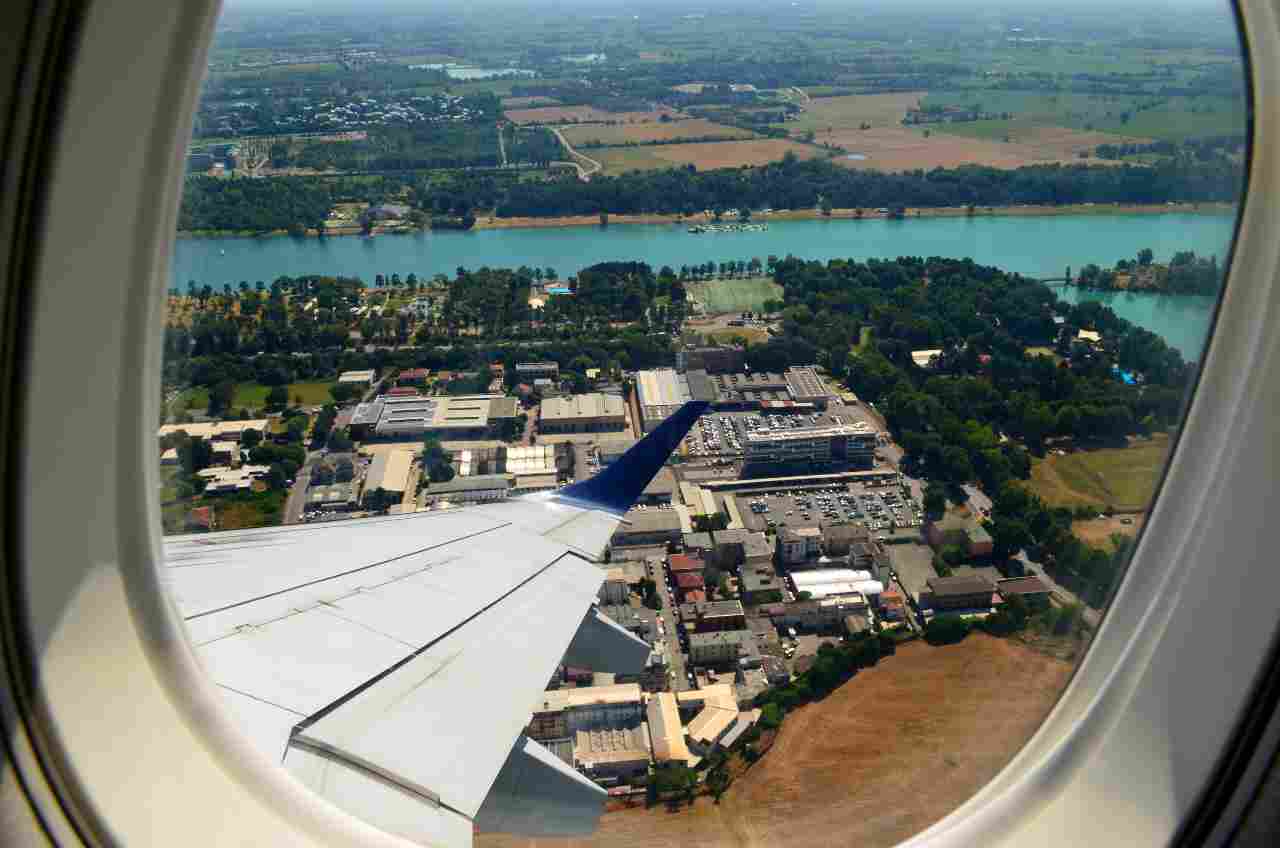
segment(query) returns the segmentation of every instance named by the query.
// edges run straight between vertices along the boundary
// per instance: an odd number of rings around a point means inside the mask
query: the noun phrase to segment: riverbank
[[[975,207],[972,212],[966,207],[905,208],[903,218],[1006,217],[1028,216],[1131,215],[1199,214],[1210,215],[1233,214],[1237,205],[1228,203],[1126,204],[1088,204],[1081,204]],[[573,216],[523,217],[499,218],[495,216],[478,217],[473,230],[508,229],[535,229],[601,226],[598,214]],[[752,219],[757,222],[820,220],[881,220],[889,218],[889,213],[871,209],[841,208],[824,215],[820,209],[775,210],[768,214],[759,214]],[[609,214],[608,225],[687,225],[706,222],[706,217],[699,215],[686,217],[672,214]],[[288,235],[288,230],[277,230],[261,233],[243,230],[178,231],[178,238],[232,238],[255,237],[265,238]],[[325,232],[325,237],[363,234],[359,228],[335,228]],[[373,231],[374,235],[412,234],[413,230],[378,228]],[[318,231],[311,229],[305,234],[309,237],[319,237]]]
[[[1174,204],[1088,204],[1000,206],[996,207],[975,207],[971,213],[967,207],[905,208],[903,218],[987,217],[1146,214],[1198,214],[1221,215],[1235,212],[1235,205],[1226,203]],[[499,218],[490,216],[477,219],[475,229],[547,228],[589,226],[600,226],[599,215]],[[874,209],[840,208],[825,214],[820,209],[775,210],[768,214],[758,214],[751,219],[756,222],[813,220],[881,220],[889,218],[889,213]],[[608,226],[634,224],[662,224],[687,225],[707,222],[703,215],[683,216],[668,214],[609,214]]]

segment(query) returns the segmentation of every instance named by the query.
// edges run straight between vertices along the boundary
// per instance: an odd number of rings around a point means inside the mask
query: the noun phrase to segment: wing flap
[[[600,569],[572,555],[566,555],[455,631],[296,728],[285,762],[289,767],[295,745],[318,746],[363,768],[372,767],[401,777],[410,786],[432,792],[445,806],[474,817],[511,750],[511,742],[527,723],[533,707],[592,602],[600,584]]]

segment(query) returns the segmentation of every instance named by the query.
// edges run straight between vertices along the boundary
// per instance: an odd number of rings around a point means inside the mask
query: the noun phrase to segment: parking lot
[[[866,421],[874,426],[874,422],[859,407],[837,405],[824,412],[792,414],[766,414],[750,411],[730,411],[710,413],[701,417],[686,438],[687,456],[694,459],[741,457],[743,443],[748,432],[763,430],[785,431],[795,429],[823,426],[854,420]]]
[[[902,544],[888,547],[892,566],[903,589],[916,601],[927,588],[927,580],[938,576],[932,564],[933,553],[930,548],[921,544]]]
[[[826,524],[853,522],[865,526],[876,537],[917,536],[921,517],[918,503],[907,499],[897,486],[868,486],[859,482],[736,495],[738,508],[744,523],[749,529],[762,531],[771,528],[817,527]]]

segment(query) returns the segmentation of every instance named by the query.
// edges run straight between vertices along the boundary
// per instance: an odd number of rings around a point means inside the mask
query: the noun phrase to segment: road
[[[306,502],[306,494],[310,477],[310,469],[314,461],[319,459],[322,455],[323,451],[308,451],[304,465],[298,470],[294,483],[286,500],[283,524],[287,525],[300,523]]]
[[[684,691],[689,688],[684,659],[679,642],[675,604],[666,583],[665,569],[662,563],[655,562],[646,563],[649,574],[649,579],[654,581],[661,603],[659,614],[664,630],[665,653],[669,663],[671,691]]]
[[[555,134],[573,160],[566,163],[552,163],[556,164],[569,164],[576,168],[580,181],[589,181],[592,175],[601,171],[602,167],[601,163],[575,150],[563,135],[561,130],[557,128],[548,128]],[[588,163],[589,167],[583,168],[582,162]]]
[[[498,139],[499,143],[501,167],[506,168],[508,165],[507,155],[505,150],[504,131],[504,127],[500,125],[498,128]]]

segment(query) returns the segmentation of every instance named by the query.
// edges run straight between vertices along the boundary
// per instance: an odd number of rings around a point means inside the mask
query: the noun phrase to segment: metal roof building
[[[365,479],[365,492],[372,491],[379,488],[389,492],[403,493],[407,487],[414,456],[413,452],[406,450],[394,450],[396,451],[379,452],[371,463]]]
[[[619,395],[596,393],[569,395],[544,399],[540,406],[539,430],[548,433],[598,432],[623,430],[626,426],[625,404]]]
[[[650,432],[692,397],[686,377],[671,369],[657,369],[638,372],[636,383],[639,404],[641,411],[643,431]]]

